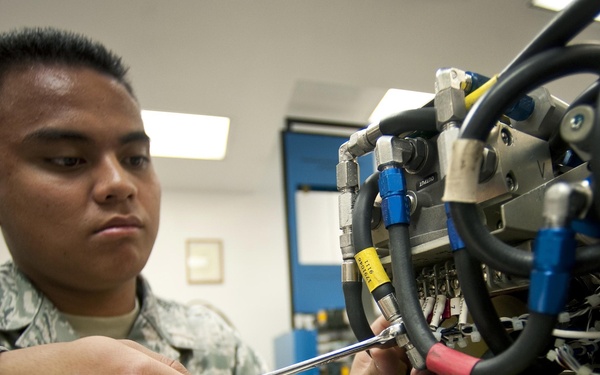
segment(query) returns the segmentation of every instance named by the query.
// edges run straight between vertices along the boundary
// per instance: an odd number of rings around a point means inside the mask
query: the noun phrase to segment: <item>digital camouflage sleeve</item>
[[[190,307],[155,297],[146,281],[141,276],[138,281],[138,296],[141,307],[128,338],[168,357],[178,360],[193,374],[223,375],[227,374],[246,375],[257,375],[266,372],[264,364],[254,351],[243,343],[237,332],[218,314],[211,309],[201,306]],[[80,338],[52,303],[39,292],[11,262],[0,266],[0,351],[16,349],[49,343],[70,341]]]

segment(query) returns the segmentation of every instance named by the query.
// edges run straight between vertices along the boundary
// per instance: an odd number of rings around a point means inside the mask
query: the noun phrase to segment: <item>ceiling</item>
[[[20,26],[55,26],[81,32],[103,42],[123,57],[128,65],[137,94],[144,109],[226,116],[232,118],[227,156],[224,161],[205,161],[157,159],[155,165],[165,188],[250,192],[260,187],[264,178],[272,178],[273,159],[280,157],[280,134],[288,117],[338,123],[366,124],[369,114],[388,87],[432,92],[436,68],[452,66],[489,75],[500,71],[539,31],[553,16],[551,12],[531,8],[527,0],[143,0],[0,0],[0,31]],[[557,96],[569,101],[589,82],[590,76],[573,81],[556,83],[552,89]],[[600,26],[594,23],[577,40],[600,40]]]

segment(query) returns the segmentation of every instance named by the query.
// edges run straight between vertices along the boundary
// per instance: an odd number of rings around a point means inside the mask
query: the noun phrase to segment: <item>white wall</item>
[[[264,178],[262,188],[253,193],[214,193],[187,191],[163,191],[161,226],[154,252],[143,274],[149,278],[154,291],[159,295],[183,302],[200,299],[208,302],[224,312],[248,342],[260,353],[270,366],[274,366],[273,349],[273,339],[278,335],[290,330],[290,316],[291,312],[284,200],[282,190],[283,182],[278,152],[274,152],[269,175]],[[218,238],[223,240],[224,258],[224,280],[223,284],[187,285],[185,270],[185,241],[189,238]],[[244,183],[236,179],[235,171],[222,171],[231,174],[231,184]],[[250,168],[253,166],[240,166],[240,168]]]
[[[155,293],[162,297],[186,303],[195,300],[205,301],[225,313],[247,342],[258,351],[270,367],[275,366],[273,341],[275,337],[290,330],[290,318],[291,314],[284,204],[279,151],[273,151],[268,176],[264,176],[262,188],[255,193],[220,193],[164,190],[163,195],[160,230],[153,253],[143,273],[148,278]],[[185,241],[190,238],[218,238],[223,241],[224,257],[224,282],[220,284],[187,285],[185,269]],[[0,262],[10,259],[5,243],[0,241]],[[244,183],[235,179],[235,171],[222,171],[231,174],[231,184]]]

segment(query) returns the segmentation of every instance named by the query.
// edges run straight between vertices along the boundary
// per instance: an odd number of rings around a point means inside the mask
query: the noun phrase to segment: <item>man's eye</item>
[[[127,158],[126,161],[130,166],[135,167],[142,167],[149,163],[149,158],[145,156],[133,156]]]
[[[52,158],[48,159],[49,162],[58,166],[65,167],[76,167],[85,164],[85,160],[81,158],[75,157],[58,157],[56,158]]]

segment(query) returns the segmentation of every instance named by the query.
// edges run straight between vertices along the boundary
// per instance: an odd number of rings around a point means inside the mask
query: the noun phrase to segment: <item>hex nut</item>
[[[413,147],[413,154],[410,160],[406,163],[405,168],[407,172],[412,174],[417,173],[424,164],[427,159],[429,151],[429,146],[426,140],[422,138],[409,139],[409,141]]]
[[[358,170],[358,164],[354,161],[346,161],[336,164],[336,180],[338,189],[353,187],[357,187],[359,183]]]
[[[376,160],[379,170],[381,170],[386,166],[392,164],[398,164],[403,167],[412,157],[414,148],[412,144],[409,140],[390,136],[384,136],[378,139],[375,151]]]

